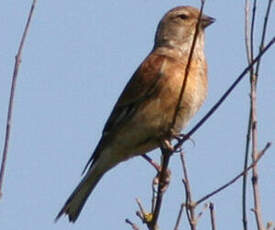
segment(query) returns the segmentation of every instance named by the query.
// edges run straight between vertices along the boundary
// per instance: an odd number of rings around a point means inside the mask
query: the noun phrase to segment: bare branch
[[[212,192],[204,196],[196,202],[193,204],[196,206],[208,199],[214,195],[218,193],[223,190],[229,186],[234,183],[241,177],[257,164],[257,163],[262,157],[266,151],[271,145],[271,144],[272,143],[268,142],[262,151],[258,154],[257,159],[253,162],[251,164],[245,171],[243,171],[235,177],[228,182]]]
[[[189,224],[191,229],[194,230],[196,229],[196,225],[195,210],[195,206],[193,205],[191,187],[189,181],[189,180],[186,163],[184,158],[184,154],[185,153],[181,152],[180,157],[182,165],[183,171],[183,177],[184,175],[183,181],[182,179],[185,188],[186,198],[185,204],[186,208],[186,212],[188,219]]]
[[[141,201],[137,198],[136,201],[139,207],[141,213],[144,219],[144,216],[146,216],[146,213],[142,205]]]
[[[160,167],[161,169],[160,165],[159,165],[155,162],[148,156],[145,154],[141,156],[143,157],[143,158],[155,168],[157,172],[160,172]]]
[[[252,12],[252,16],[250,33],[250,43],[249,45],[251,57],[250,55],[250,61],[248,63],[250,64],[254,57],[254,29],[255,25],[256,13],[257,0],[254,0]],[[251,77],[254,73],[254,69],[253,67],[250,69]]]
[[[259,51],[261,52],[264,48],[265,39],[267,30],[268,21],[270,13],[271,6],[273,2],[273,0],[269,0],[265,16],[263,28],[262,35],[262,37]],[[258,75],[259,74],[260,62],[261,59],[260,58],[257,64],[255,73],[256,77],[256,81],[257,81]]]
[[[251,122],[252,142],[252,157],[254,163],[257,159],[257,149],[258,141],[257,120],[256,99],[256,75],[253,74],[251,81],[251,109],[252,113],[251,114]],[[258,172],[257,165],[255,165],[252,170],[252,182],[254,201],[254,211],[257,224],[257,229],[259,230],[263,230],[264,226],[262,218],[261,209],[260,194],[258,181],[259,175],[258,177]]]
[[[251,108],[249,118],[247,131],[246,138],[245,154],[244,165],[243,169],[245,173],[244,173],[243,177],[242,190],[242,215],[243,229],[246,230],[248,229],[247,222],[247,201],[246,197],[247,185],[247,173],[248,161],[249,151],[250,141],[251,131],[250,133],[251,127]]]
[[[200,13],[198,19],[198,21],[196,25],[196,28],[193,39],[189,54],[186,67],[185,70],[185,75],[183,80],[179,97],[177,105],[175,109],[175,110],[171,126],[172,130],[173,129],[176,122],[177,115],[180,109],[180,105],[182,100],[187,83],[189,73],[192,59],[196,43],[198,35],[199,35],[199,29],[202,15],[205,2],[206,1],[202,0],[201,3]]]
[[[166,172],[168,168],[169,161],[172,153],[168,148],[163,148],[163,147],[161,148],[163,159],[161,170],[159,178],[159,183],[158,188],[157,197],[155,205],[155,209],[154,209],[152,221],[151,220],[148,224],[149,229],[155,230],[159,227],[157,227],[157,223],[159,215],[163,197],[165,190],[163,190],[163,187],[165,183]]]
[[[256,97],[256,92],[259,69],[261,59],[259,59],[256,66],[256,70],[255,75],[252,69],[251,74],[251,94],[250,98],[251,116],[251,123],[250,127],[252,138],[252,159],[254,163],[257,158],[258,150],[257,152],[258,139],[257,120]],[[254,202],[254,212],[257,225],[257,229],[262,230],[264,229],[264,225],[262,217],[261,209],[261,205],[260,192],[258,180],[259,178],[257,164],[252,170],[252,182]],[[264,45],[265,35],[266,37],[267,24],[271,7],[272,1],[270,0],[268,4],[265,16],[264,26],[263,27],[262,38],[260,46],[260,52]],[[256,0],[254,0],[253,16],[255,16],[256,6]],[[253,59],[253,41],[252,39],[251,44],[251,54]],[[253,33],[251,33],[251,38],[253,39]],[[251,24],[253,30],[253,26],[254,28],[254,23]]]
[[[138,226],[131,221],[127,218],[126,220],[125,218],[125,222],[131,226],[133,230],[139,230]]]
[[[245,41],[247,56],[248,64],[252,64],[251,63],[254,57],[254,49],[253,45],[254,37],[254,29],[256,10],[256,5],[257,1],[255,0],[254,0],[253,9],[251,24],[250,23],[249,11],[250,12],[249,0],[245,0]],[[246,200],[247,190],[247,174],[246,172],[243,176],[242,191],[242,218],[243,226],[244,230],[247,230],[248,226],[247,225],[247,209],[246,205],[247,199]],[[252,111],[250,108],[249,118],[248,129],[247,127],[246,144],[245,153],[244,166],[243,170],[246,171],[248,164],[249,149],[250,143],[251,125],[251,121]],[[250,71],[250,80],[254,74],[254,70],[253,65]]]
[[[250,38],[249,34],[250,36],[250,29],[249,24],[250,26],[249,22],[250,17],[249,19],[250,3],[249,5],[250,1],[250,0],[245,0],[245,38],[246,54],[248,63],[251,63],[252,58],[251,57],[251,51],[250,46],[251,42]]]
[[[185,205],[183,204],[181,204],[177,219],[174,229],[174,230],[178,230],[179,228],[180,221],[182,216],[183,210]]]
[[[216,230],[216,226],[215,215],[214,205],[211,201],[210,203],[209,208],[210,209],[211,223],[212,230]]]
[[[12,78],[12,83],[10,93],[9,103],[8,110],[6,126],[6,130],[5,137],[4,146],[1,165],[0,176],[0,198],[2,197],[3,191],[2,193],[2,188],[5,170],[8,151],[9,142],[10,136],[11,123],[13,108],[13,104],[15,92],[17,78],[19,70],[19,67],[21,63],[21,57],[23,49],[27,35],[30,25],[30,24],[33,14],[34,9],[36,4],[36,0],[33,0],[31,8],[29,12],[29,13],[26,25],[21,39],[18,51],[16,55],[15,60],[14,70]]]

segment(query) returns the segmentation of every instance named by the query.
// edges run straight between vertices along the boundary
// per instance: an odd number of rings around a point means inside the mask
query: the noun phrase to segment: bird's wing
[[[164,65],[166,61],[166,57],[158,55],[150,54],[140,66],[127,84],[114,107],[114,108],[108,120],[107,121],[103,130],[103,135],[108,135],[108,133],[113,131],[117,127],[118,127],[129,119],[136,111],[139,105],[152,96],[159,89],[158,84],[159,81],[163,75]]]
[[[105,125],[103,130],[102,137],[96,149],[84,168],[84,172],[93,160],[91,167],[97,159],[101,151],[101,147],[107,137],[112,134],[115,130],[119,128],[126,122],[137,112],[138,108],[150,98],[155,95],[157,95],[157,93],[160,89],[159,84],[158,84],[164,73],[164,66],[166,65],[168,57],[163,55],[158,55],[151,53],[143,62],[138,68],[126,86],[115,105]]]

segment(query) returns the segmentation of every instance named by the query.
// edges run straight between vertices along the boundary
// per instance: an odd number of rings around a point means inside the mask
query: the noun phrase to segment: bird
[[[200,15],[200,10],[191,6],[179,6],[170,10],[163,16],[158,25],[155,36],[154,45],[151,51],[134,73],[125,87],[117,101],[103,129],[101,138],[86,166],[84,170],[85,174],[79,184],[67,200],[55,219],[56,221],[63,215],[68,215],[69,221],[75,223],[87,199],[105,173],[122,162],[136,156],[140,156],[162,146],[164,140],[172,140],[176,135],[180,134],[181,130],[186,127],[189,121],[199,109],[205,100],[207,95],[208,82],[207,75],[207,64],[204,52],[204,29],[215,21],[215,19],[204,14]],[[188,75],[185,76],[186,68],[197,25],[199,24],[197,37],[193,52]],[[182,97],[180,98],[181,89],[186,76],[186,83]],[[175,110],[179,102],[179,108],[174,120]],[[197,22],[200,16],[200,23]]]

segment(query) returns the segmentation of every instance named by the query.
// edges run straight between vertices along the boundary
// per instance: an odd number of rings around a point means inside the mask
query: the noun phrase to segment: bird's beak
[[[208,16],[206,15],[202,15],[201,20],[201,24],[203,28],[205,28],[216,21],[216,19]]]

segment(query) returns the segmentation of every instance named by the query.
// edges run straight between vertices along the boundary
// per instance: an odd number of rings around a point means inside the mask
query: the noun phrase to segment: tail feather
[[[94,170],[89,170],[91,171],[88,171],[86,176],[85,176],[77,187],[68,199],[63,207],[56,217],[55,222],[60,218],[63,214],[68,216],[70,222],[75,222],[77,219],[88,197],[95,187],[103,175],[104,174],[95,174]]]

